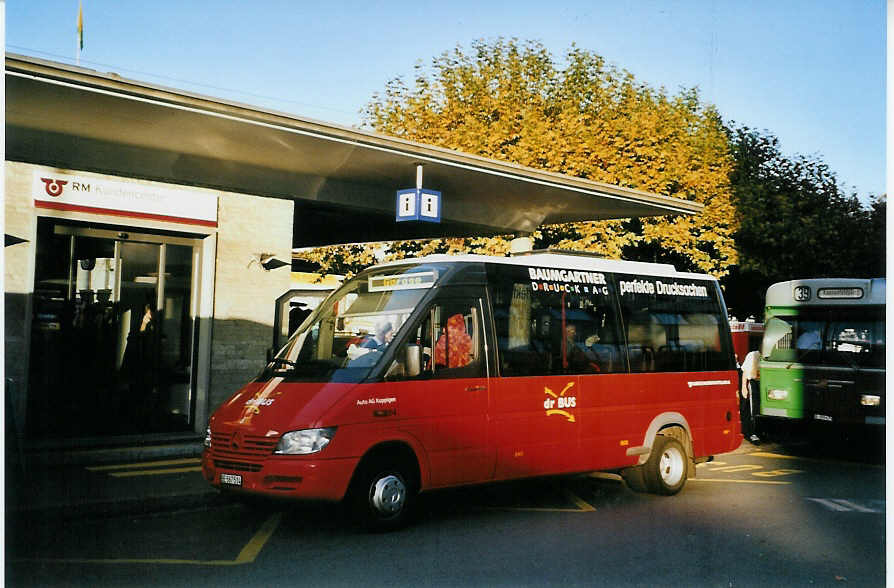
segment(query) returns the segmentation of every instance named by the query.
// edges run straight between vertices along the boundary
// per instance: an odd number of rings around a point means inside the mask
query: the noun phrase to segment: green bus
[[[828,279],[789,280],[771,285],[767,292],[759,366],[759,394],[748,394],[752,402],[745,402],[743,421],[755,416],[758,429],[766,430],[775,426],[808,425],[812,423],[865,427],[884,427],[885,420],[885,279]]]

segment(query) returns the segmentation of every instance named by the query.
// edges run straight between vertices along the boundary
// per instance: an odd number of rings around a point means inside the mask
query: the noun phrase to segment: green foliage
[[[736,164],[731,178],[739,227],[735,237],[740,257],[740,264],[726,279],[728,305],[742,315],[762,316],[763,300],[767,287],[774,282],[809,277],[878,277],[884,275],[885,214],[886,200],[884,196],[872,199],[870,208],[863,207],[855,195],[846,196],[842,191],[835,175],[821,159],[801,156],[787,157],[781,153],[777,137],[745,127],[730,127],[728,134]]]

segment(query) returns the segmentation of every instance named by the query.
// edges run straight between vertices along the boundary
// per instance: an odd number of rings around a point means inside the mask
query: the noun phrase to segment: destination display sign
[[[384,275],[370,276],[368,280],[368,291],[373,292],[402,290],[415,289],[430,288],[435,284],[437,277],[436,273],[432,271],[422,272],[394,275]]]

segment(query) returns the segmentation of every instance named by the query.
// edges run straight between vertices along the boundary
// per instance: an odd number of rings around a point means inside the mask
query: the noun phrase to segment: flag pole
[[[79,5],[77,22],[76,39],[76,64],[80,67],[80,61],[81,51],[83,43],[83,27],[82,4],[81,0],[79,0]]]

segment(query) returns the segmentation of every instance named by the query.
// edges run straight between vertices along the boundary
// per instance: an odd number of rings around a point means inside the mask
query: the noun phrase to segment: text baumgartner
[[[528,267],[529,275],[532,282],[532,290],[538,291],[580,293],[608,295],[607,281],[604,274],[597,272],[593,272],[546,268],[540,268]]]

